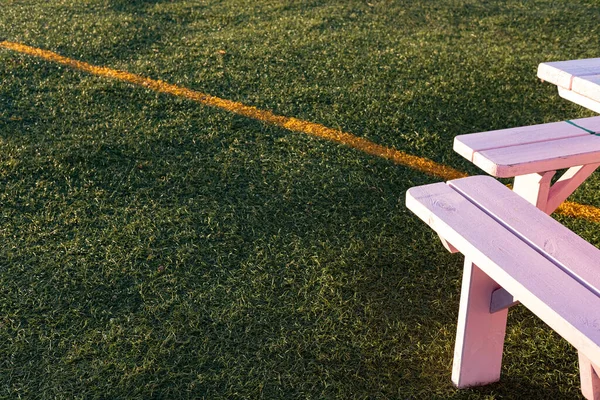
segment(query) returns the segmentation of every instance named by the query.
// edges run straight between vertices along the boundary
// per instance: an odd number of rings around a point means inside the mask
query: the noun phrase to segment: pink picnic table
[[[559,94],[562,97],[596,112],[600,113],[600,58],[587,59],[553,62],[541,63],[538,68],[538,77],[543,80],[557,85]]]
[[[477,176],[412,188],[407,193],[406,206],[436,231],[449,251],[462,253],[465,257],[452,376],[453,382],[459,387],[477,386],[497,381],[500,375],[508,308],[520,302],[544,321],[578,350],[582,393],[588,400],[600,398],[600,250],[546,215],[553,211],[600,166],[600,116],[456,136],[453,149],[494,177],[514,178],[514,193],[492,178]],[[543,63],[539,66],[538,77],[557,85],[560,96],[600,113],[600,59],[594,59]],[[552,178],[559,170],[563,174],[556,180]]]
[[[536,125],[456,136],[453,149],[493,177],[514,177],[514,191],[547,213],[551,213],[600,166],[600,116]],[[600,113],[600,58],[542,63],[538,69],[538,78],[557,85],[560,96],[592,110]],[[552,180],[558,170],[566,170],[558,179]]]

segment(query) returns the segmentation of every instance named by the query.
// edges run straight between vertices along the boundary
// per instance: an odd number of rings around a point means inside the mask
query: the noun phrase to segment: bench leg
[[[498,381],[500,377],[502,356],[508,309],[504,309],[490,314],[490,306],[492,295],[500,286],[469,260],[465,259],[462,284],[457,332],[452,373],[452,381],[459,388],[482,385]]]
[[[528,175],[515,176],[513,190],[515,192],[535,206],[545,212],[546,212],[547,204],[550,190],[551,180],[556,171],[546,171],[548,172],[526,174]]]
[[[600,400],[600,379],[597,373],[600,372],[600,368],[594,366],[589,360],[586,356],[579,352],[579,363],[580,371],[581,387],[582,393],[585,398],[589,400]]]
[[[600,166],[600,164],[596,163],[573,167],[569,168],[556,182],[550,189],[545,212],[549,215],[556,210],[560,205],[564,201]]]
[[[513,190],[521,196],[540,209],[548,214],[554,212],[567,197],[575,191],[600,165],[600,163],[571,167],[551,186],[551,180],[557,171],[552,171],[516,176],[514,180]]]

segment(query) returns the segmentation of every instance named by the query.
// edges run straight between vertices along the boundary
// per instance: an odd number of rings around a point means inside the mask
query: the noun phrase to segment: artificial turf
[[[575,350],[520,306],[510,311],[502,381],[482,388],[458,390],[451,385],[450,372],[462,266],[460,256],[446,253],[434,234],[404,208],[404,192],[411,186],[437,181],[435,177],[339,145],[122,82],[94,76],[0,48],[0,398],[371,398],[414,399],[573,398],[580,393]],[[248,1],[4,0],[0,5],[0,39],[35,46],[90,63],[120,69],[338,129],[475,174],[480,172],[451,151],[453,137],[458,134],[590,116],[590,112],[557,97],[555,88],[534,78],[538,62],[598,56],[598,1],[396,1]],[[599,247],[598,224],[581,219],[557,218]],[[600,180],[593,175],[573,196],[578,202],[599,205]]]

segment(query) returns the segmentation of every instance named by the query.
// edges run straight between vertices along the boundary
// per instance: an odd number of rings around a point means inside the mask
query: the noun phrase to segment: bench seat
[[[600,159],[600,137],[594,135],[589,132],[600,133],[600,117],[589,117],[591,118],[576,119],[569,122],[565,121],[469,134],[456,136],[454,140],[454,150],[489,174],[496,177],[509,177],[560,169],[586,164]]]
[[[514,191],[548,214],[552,213],[572,192],[600,166],[600,126],[600,116],[573,120],[462,135],[455,137],[454,150],[492,176],[505,178],[514,177]],[[560,169],[568,169],[558,180],[553,181],[554,174]]]
[[[465,260],[452,378],[457,387],[475,386],[499,380],[508,306],[520,302],[569,342],[579,351],[583,395],[590,399],[600,395],[600,381],[596,372],[600,363],[600,250],[590,244],[491,177],[474,176],[448,182],[422,186],[409,189],[406,198],[407,207],[436,231],[449,251],[463,253]]]

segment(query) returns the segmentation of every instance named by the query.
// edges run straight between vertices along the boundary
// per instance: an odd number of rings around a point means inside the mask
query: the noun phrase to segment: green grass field
[[[462,264],[461,256],[448,254],[432,231],[404,208],[404,191],[415,185],[435,182],[437,178],[343,146],[122,82],[92,75],[0,48],[0,399],[28,398],[383,399],[573,399],[580,395],[576,351],[522,306],[510,311],[502,381],[482,388],[456,390],[450,378]],[[534,74],[542,61],[598,57],[600,2],[590,1],[360,0],[145,0],[2,0],[0,6],[0,40],[22,43],[94,64],[123,70],[331,127],[474,174],[481,172],[451,150],[454,135],[590,116],[590,112],[559,98],[553,85],[539,83]],[[556,217],[596,246],[600,246],[600,225],[584,219]],[[600,206],[600,178],[591,177],[572,197],[580,203]]]

